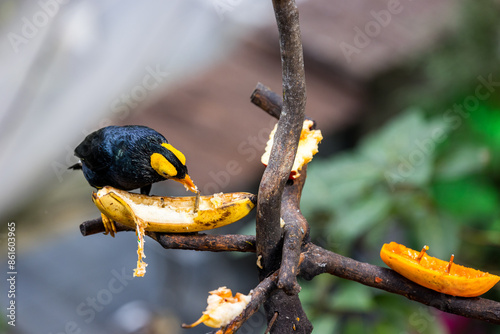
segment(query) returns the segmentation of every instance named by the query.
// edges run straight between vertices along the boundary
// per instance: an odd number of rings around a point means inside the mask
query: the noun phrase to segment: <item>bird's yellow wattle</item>
[[[171,152],[178,158],[180,162],[184,165],[186,164],[186,159],[183,153],[176,149],[170,144],[166,143],[162,143],[161,145]]]
[[[173,164],[168,161],[164,156],[158,153],[154,153],[151,155],[151,159],[150,163],[152,168],[159,174],[167,178],[171,177],[175,177],[177,175],[177,171]]]

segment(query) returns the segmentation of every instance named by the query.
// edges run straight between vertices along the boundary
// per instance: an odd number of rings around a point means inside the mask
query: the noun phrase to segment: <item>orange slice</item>
[[[476,297],[490,290],[500,279],[498,276],[463,266],[453,263],[453,254],[449,262],[432,257],[426,254],[428,248],[426,245],[420,252],[406,247],[395,242],[383,245],[380,254],[383,261],[391,268],[403,276],[418,284],[433,290],[450,295],[464,297]]]

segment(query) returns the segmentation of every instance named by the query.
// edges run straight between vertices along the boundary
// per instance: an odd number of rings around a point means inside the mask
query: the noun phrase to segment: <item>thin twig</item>
[[[262,280],[252,291],[252,297],[249,303],[240,315],[233,319],[230,324],[226,326],[223,330],[223,334],[230,334],[235,332],[256,312],[268,297],[271,291],[276,290],[276,283],[278,275],[278,272],[276,272]]]
[[[265,334],[269,334],[271,329],[274,324],[275,320],[276,321],[279,314],[278,312],[275,312],[273,316],[269,322],[269,323],[264,333]]]

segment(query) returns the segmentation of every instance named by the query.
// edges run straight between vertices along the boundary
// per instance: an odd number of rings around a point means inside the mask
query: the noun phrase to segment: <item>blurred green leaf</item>
[[[432,187],[433,196],[438,206],[442,209],[447,211],[456,216],[458,222],[464,224],[473,219],[478,219],[491,216],[497,213],[499,200],[497,192],[493,185],[479,178],[472,177],[448,181],[436,180]]]
[[[347,323],[344,328],[343,327],[342,333],[349,334],[354,334],[365,333],[367,329],[368,325],[364,320],[363,322],[364,319],[360,317],[351,317],[352,321],[347,322]]]
[[[378,322],[375,326],[373,330],[373,333],[378,334],[400,334],[402,333],[401,328],[397,321],[396,323],[393,318],[392,322],[391,320],[386,320]]]
[[[470,114],[469,124],[476,135],[483,139],[485,143],[495,151],[500,153],[500,109],[494,108],[488,105],[482,104]]]
[[[328,334],[339,333],[339,320],[337,316],[325,316],[313,320],[312,322],[315,334],[316,333],[321,333]]]
[[[355,312],[366,312],[372,310],[375,305],[372,298],[372,292],[370,288],[351,281],[343,281],[338,287],[335,292],[331,294],[329,304],[331,309],[342,312],[350,311]]]
[[[331,225],[331,233],[334,233],[337,239],[343,243],[348,245],[356,238],[366,233],[373,225],[382,221],[386,218],[391,207],[391,197],[385,192],[378,192],[364,198],[360,198],[358,202],[344,206],[337,211],[337,223]]]
[[[482,170],[488,163],[490,154],[488,149],[471,143],[466,143],[447,151],[441,158],[436,167],[434,177],[441,180],[445,180],[456,179]]]
[[[317,295],[320,288],[318,282],[300,281],[301,289],[299,296],[301,301],[303,304],[318,305],[318,300]]]
[[[414,237],[416,245],[415,249],[419,249],[425,245],[430,247],[429,253],[436,257],[446,260],[448,260],[450,255],[458,251],[460,242],[458,237],[459,235],[459,226],[453,221],[442,216],[429,215],[426,219],[417,222],[413,229]]]
[[[348,199],[355,198],[365,192],[380,178],[380,174],[369,160],[354,154],[342,154],[331,159],[315,160],[308,168],[308,177],[301,200],[302,206],[306,213],[324,209],[329,209],[333,206],[340,206]]]
[[[443,334],[448,332],[441,322],[437,317],[435,312],[430,308],[423,305],[417,305],[411,313],[408,318],[408,323],[410,328],[414,331],[419,333],[430,334]]]
[[[392,190],[395,184],[401,182],[421,186],[427,183],[431,177],[435,147],[445,139],[449,130],[447,125],[443,120],[437,119],[433,121],[426,120],[422,111],[415,109],[409,109],[392,120],[380,130],[364,138],[360,145],[359,151],[361,155],[369,158],[373,163],[375,168],[381,171]]]
[[[384,334],[389,333],[414,333],[437,334],[442,334],[447,333],[435,315],[433,309],[420,304],[411,302],[396,295],[389,295],[380,295],[375,298],[375,302],[379,308],[383,308],[385,311],[382,317],[373,330],[374,333]]]

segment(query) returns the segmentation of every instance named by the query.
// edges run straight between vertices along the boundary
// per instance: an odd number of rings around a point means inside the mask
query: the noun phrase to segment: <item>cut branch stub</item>
[[[265,111],[269,114],[279,120],[281,113],[283,102],[281,96],[272,91],[271,89],[259,82],[253,92],[251,96],[251,102]]]

